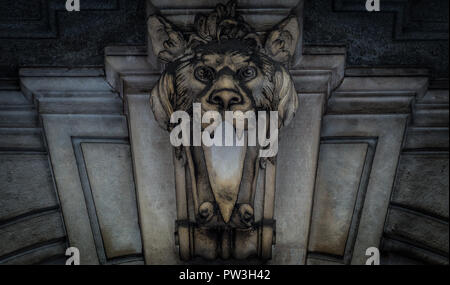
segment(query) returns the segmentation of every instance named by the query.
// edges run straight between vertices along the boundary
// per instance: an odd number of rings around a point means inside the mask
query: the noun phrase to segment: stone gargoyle
[[[160,127],[172,132],[177,125],[171,117],[176,111],[185,111],[192,119],[196,103],[202,116],[209,111],[215,111],[223,116],[225,111],[256,112],[275,112],[278,116],[276,130],[288,124],[293,117],[298,106],[298,98],[287,66],[296,49],[300,31],[297,19],[293,14],[266,33],[256,33],[236,11],[236,3],[232,1],[225,5],[220,4],[208,15],[196,15],[193,32],[182,31],[159,14],[151,15],[148,20],[148,30],[152,51],[165,65],[165,70],[151,92],[151,108]],[[193,127],[187,142],[174,148],[174,157],[177,207],[176,238],[182,260],[189,260],[195,257],[214,259],[218,257],[241,259],[255,257],[264,260],[270,259],[275,236],[274,208],[276,153],[269,157],[260,157],[261,144],[251,145],[246,142],[241,146],[209,146],[193,143],[197,138]],[[264,171],[263,207],[260,220],[255,221],[254,206],[258,174]],[[244,134],[248,134],[251,124],[244,124]],[[202,120],[201,131],[209,126]]]

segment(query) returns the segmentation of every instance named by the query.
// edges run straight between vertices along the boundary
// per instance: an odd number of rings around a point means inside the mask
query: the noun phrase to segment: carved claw
[[[182,146],[178,146],[180,147],[174,147],[174,150],[176,159],[181,160],[182,165],[185,165],[187,161],[186,156],[186,154]]]
[[[266,158],[260,158],[259,163],[259,165],[261,169],[265,169],[266,168],[267,160]]]
[[[214,205],[210,202],[205,202],[201,204],[199,208],[198,215],[199,221],[202,223],[206,223],[210,221],[214,215]]]
[[[251,205],[247,204],[241,204],[239,207],[238,212],[240,219],[241,223],[249,227],[251,226],[254,220],[254,211]]]

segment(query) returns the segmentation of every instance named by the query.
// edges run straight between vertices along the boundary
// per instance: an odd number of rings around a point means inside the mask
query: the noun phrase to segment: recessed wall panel
[[[339,256],[343,256],[345,251],[346,243],[353,214],[362,172],[364,166],[368,145],[363,143],[359,144],[355,143],[347,144],[334,143],[332,144],[322,144],[320,148],[319,160],[313,209],[311,229],[309,243],[309,251],[329,254]]]
[[[112,258],[127,255],[140,254],[142,249],[136,205],[135,189],[132,172],[130,149],[129,145],[125,144],[107,143],[81,143],[81,146],[91,189],[106,255],[108,258]]]

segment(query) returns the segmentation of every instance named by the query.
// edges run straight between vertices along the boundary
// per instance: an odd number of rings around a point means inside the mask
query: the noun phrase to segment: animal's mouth
[[[212,137],[215,133],[216,129],[220,129],[218,123],[227,121],[231,124],[235,132],[240,139],[244,131],[257,128],[257,119],[258,113],[253,107],[249,106],[245,106],[242,108],[238,105],[230,110],[221,109],[215,108],[210,108],[210,106],[201,103],[201,112],[200,117],[194,118],[194,122],[195,121],[200,123],[202,132],[209,126],[214,126],[209,129]],[[205,113],[209,113],[209,120],[201,119],[204,117]]]

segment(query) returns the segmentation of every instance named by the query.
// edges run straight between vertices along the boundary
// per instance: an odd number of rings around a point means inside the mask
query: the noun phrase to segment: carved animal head
[[[157,121],[165,130],[170,130],[174,127],[170,122],[170,117],[174,111],[182,110],[192,115],[193,103],[201,103],[201,112],[216,111],[223,114],[224,111],[278,111],[278,128],[287,125],[294,115],[298,105],[297,96],[292,80],[285,67],[296,50],[299,33],[297,18],[293,16],[287,18],[263,36],[258,34],[236,13],[235,2],[230,2],[226,5],[218,4],[214,12],[207,15],[198,15],[195,21],[195,32],[187,36],[160,15],[150,16],[148,20],[149,35],[153,51],[167,66],[151,93],[151,106]],[[244,165],[245,151],[237,155],[236,170],[240,174],[228,177],[234,170],[227,167],[223,175],[212,160],[209,150],[205,152],[206,167],[209,173],[209,182],[225,222],[229,222],[237,198]]]
[[[177,110],[192,112],[192,103],[202,103],[202,111],[238,111],[278,111],[280,126],[288,124],[297,109],[297,96],[291,78],[285,68],[297,45],[299,34],[297,18],[293,16],[288,18],[268,32],[263,47],[261,37],[235,12],[235,2],[230,2],[226,6],[219,4],[214,12],[208,15],[198,15],[195,21],[196,32],[187,38],[173,25],[159,15],[149,16],[148,25],[153,51],[167,66],[151,96],[153,110],[157,120],[163,128],[170,129],[170,115]]]

